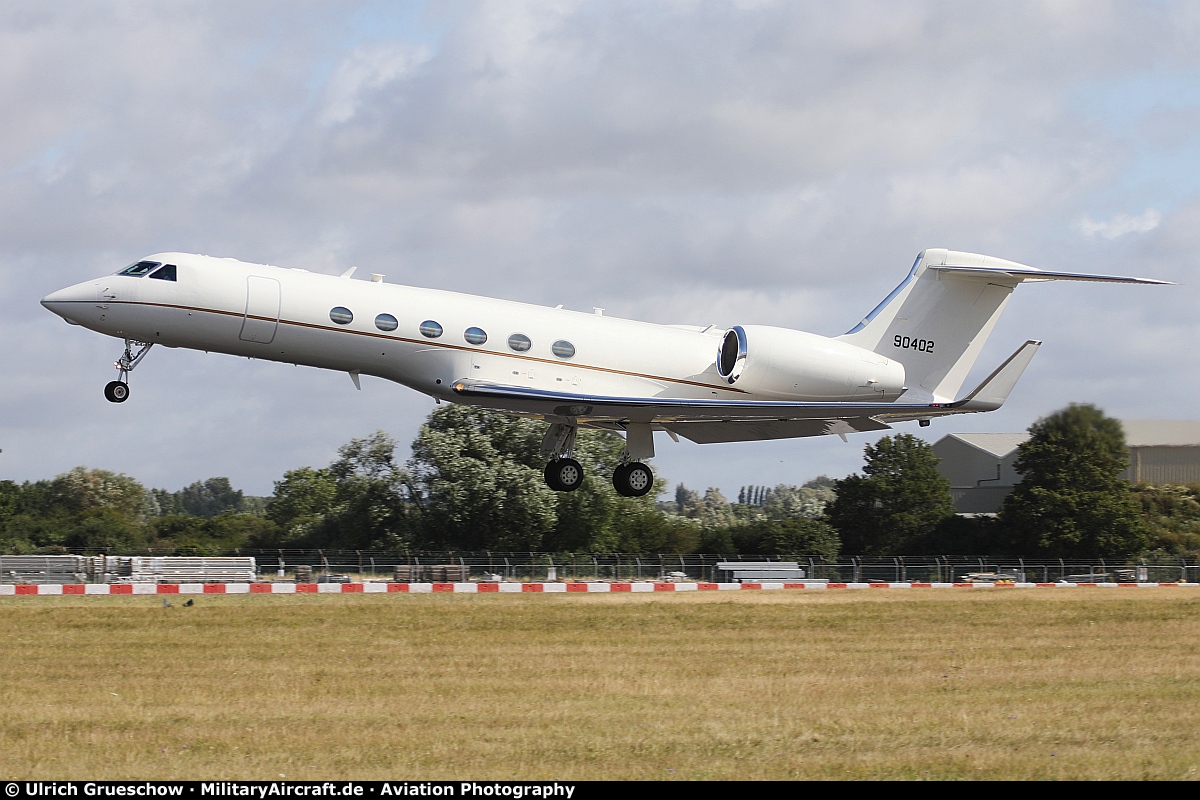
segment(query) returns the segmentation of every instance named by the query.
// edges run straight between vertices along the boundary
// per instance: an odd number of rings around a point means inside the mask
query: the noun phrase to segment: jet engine
[[[716,364],[718,374],[729,383],[759,395],[777,399],[827,401],[850,399],[890,402],[904,392],[905,370],[902,364],[871,351],[837,340],[796,330],[767,326],[734,326],[725,333],[718,351]]]

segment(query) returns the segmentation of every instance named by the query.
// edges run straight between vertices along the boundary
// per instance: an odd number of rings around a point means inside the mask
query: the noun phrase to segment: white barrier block
[[[697,591],[699,586],[695,583],[683,583],[675,583],[675,591],[679,592],[688,591]]]
[[[498,584],[498,591],[501,593],[521,593],[523,590],[523,584],[511,582],[502,582]]]
[[[587,584],[587,592],[597,592],[602,593],[611,592],[611,584],[600,582],[591,582]]]
[[[296,585],[293,583],[271,583],[271,593],[276,594],[296,594]]]
[[[912,582],[895,582],[888,584],[889,588],[912,588]]]
[[[453,593],[478,593],[478,585],[475,583],[465,582],[458,582],[453,584]]]
[[[84,591],[84,595],[110,595],[110,587],[106,584],[86,584]]]
[[[564,593],[567,591],[567,587],[565,583],[542,583],[542,593]]]
[[[432,583],[409,583],[409,593],[432,593]]]
[[[157,584],[153,583],[132,583],[132,594],[137,595],[150,595],[157,594]]]
[[[741,590],[741,584],[737,583],[718,583],[717,586],[718,590]]]
[[[802,582],[805,589],[828,589],[828,583]]]
[[[187,583],[179,585],[179,594],[203,594],[204,589],[204,585],[199,583]]]
[[[9,584],[0,584],[0,596],[10,596],[15,595],[15,585]]]
[[[387,584],[385,583],[373,582],[363,583],[363,593],[387,593]]]
[[[225,594],[246,594],[250,593],[250,583],[227,583],[225,586]]]
[[[38,595],[63,595],[63,588],[61,584],[46,584],[38,586]]]
[[[317,583],[317,593],[342,593],[342,584],[332,583]]]
[[[650,582],[632,582],[630,592],[654,592],[654,584]]]
[[[1034,582],[1017,582],[1013,585],[1018,588],[1037,588],[1037,584]],[[934,584],[936,586],[940,584]]]
[[[867,583],[846,583],[844,588],[851,589],[865,589],[870,588],[871,584]]]
[[[781,590],[785,587],[783,582],[770,582],[758,581],[761,590]]]

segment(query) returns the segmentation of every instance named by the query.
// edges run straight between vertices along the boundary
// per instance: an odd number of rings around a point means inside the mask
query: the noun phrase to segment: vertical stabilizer
[[[929,249],[920,254],[906,279],[855,328],[840,339],[901,362],[905,367],[908,390],[904,396],[906,400],[951,401],[956,396],[1004,308],[1013,289],[1023,278],[1003,271],[1005,267],[1029,271],[1028,267],[990,257],[941,249]],[[935,269],[947,264],[982,268],[977,272],[963,273]]]

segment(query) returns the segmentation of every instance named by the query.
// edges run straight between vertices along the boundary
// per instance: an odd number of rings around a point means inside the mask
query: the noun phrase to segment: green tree
[[[241,510],[243,492],[233,489],[227,477],[215,477],[195,482],[174,494],[179,513],[206,518],[212,518],[222,513]]]
[[[149,495],[140,483],[130,477],[105,470],[87,468],[80,466],[55,478],[50,485],[46,505],[57,505],[73,512],[80,512],[91,509],[110,509],[133,520],[143,515]]]
[[[261,527],[253,532],[252,539],[261,546],[288,546],[402,549],[411,545],[416,526],[415,511],[409,501],[408,472],[395,463],[396,442],[382,430],[369,437],[354,439],[339,449],[339,457],[327,468],[316,469],[307,467],[289,471],[275,485],[275,491],[264,512],[273,527]]]
[[[1141,505],[1141,515],[1150,537],[1148,548],[1166,555],[1185,556],[1193,559],[1200,555],[1200,484],[1184,485],[1163,485],[1140,484],[1134,488],[1135,500]]]
[[[449,403],[433,411],[413,445],[410,465],[423,509],[424,540],[427,546],[471,550],[538,550],[555,525],[557,504],[554,492],[544,484],[541,466],[534,458],[540,443],[542,426],[528,420]]]
[[[412,447],[413,455],[409,463],[415,500],[422,508],[422,545],[431,548],[597,552],[648,548],[652,546],[685,548],[689,540],[685,532],[665,523],[654,506],[655,490],[641,498],[620,497],[611,484],[611,476],[625,445],[618,435],[605,431],[579,430],[574,452],[588,474],[583,486],[571,493],[554,492],[545,485],[543,477],[545,462],[540,450],[546,423],[458,405],[446,405],[434,410]]]
[[[339,449],[339,458],[328,468],[336,487],[333,513],[326,516],[326,526],[329,537],[336,546],[355,549],[371,547],[377,548],[402,549],[411,545],[416,524],[415,513],[409,502],[409,477],[407,471],[395,462],[396,441],[382,430],[371,436],[353,440]]]
[[[1024,552],[1059,557],[1119,557],[1138,552],[1147,545],[1147,533],[1129,485],[1119,474],[1129,465],[1124,433],[1119,421],[1106,416],[1101,410],[1089,404],[1074,404],[1038,421],[1029,429],[1031,438],[1021,445],[1015,467],[1022,479],[1005,501],[998,518],[1014,544]]]
[[[298,546],[317,540],[323,531],[326,518],[333,510],[337,491],[336,481],[328,468],[317,469],[302,467],[285,473],[283,478],[275,483],[273,496],[266,506],[265,517],[276,525],[276,540],[268,546]]]
[[[907,433],[881,438],[876,444],[866,446],[863,474],[853,474],[835,483],[836,498],[826,508],[827,519],[840,534],[843,552],[855,555],[906,555],[918,542],[955,513],[949,493],[949,482],[935,469],[938,461],[929,444]]]

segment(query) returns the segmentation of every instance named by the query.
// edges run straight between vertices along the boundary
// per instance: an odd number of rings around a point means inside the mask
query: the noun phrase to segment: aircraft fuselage
[[[172,347],[181,347],[376,376],[436,397],[455,400],[452,383],[464,379],[591,395],[704,399],[839,401],[895,399],[902,392],[903,366],[849,344],[804,332],[758,326],[758,342],[783,336],[786,340],[748,365],[743,379],[733,385],[718,373],[716,361],[725,329],[654,324],[445,291],[346,278],[205,256],[162,252],[143,261],[177,265],[175,281],[117,274],[73,286],[50,295],[42,303],[69,321],[111,336]]]

